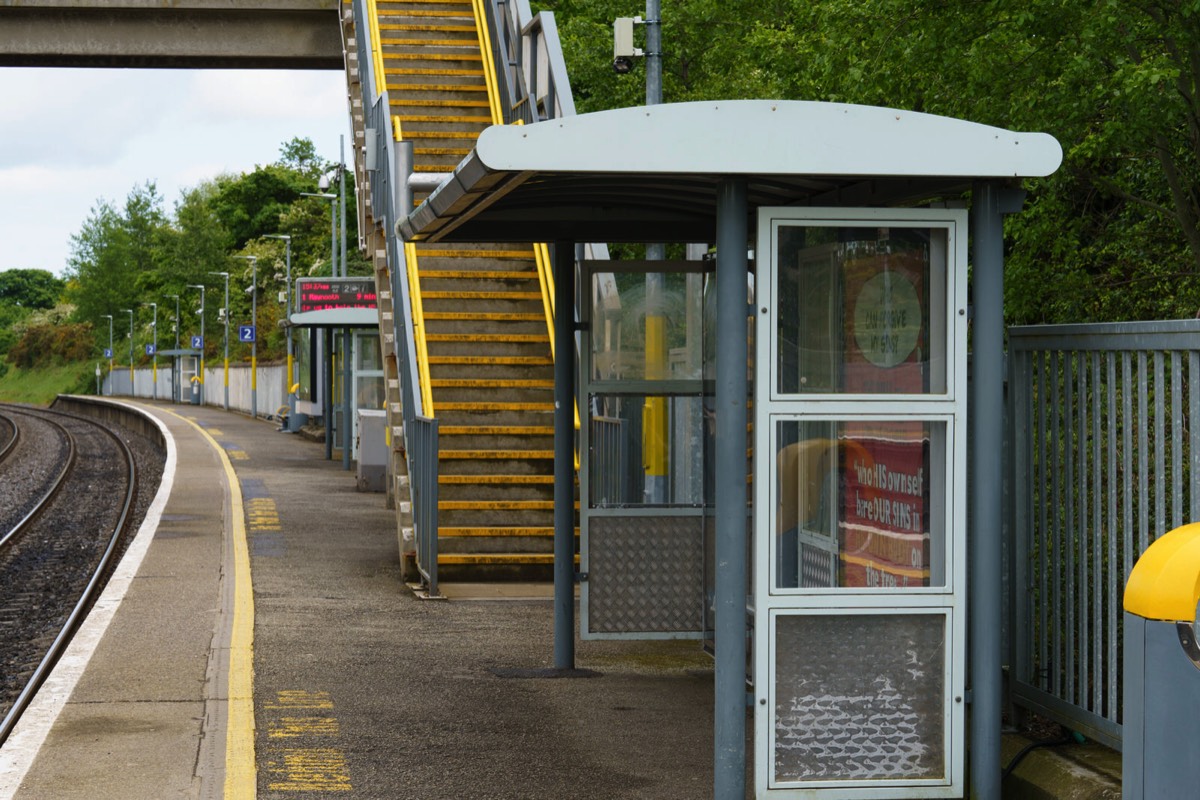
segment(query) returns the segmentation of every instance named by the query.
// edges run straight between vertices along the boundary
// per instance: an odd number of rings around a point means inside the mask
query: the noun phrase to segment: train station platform
[[[690,800],[712,796],[713,664],[694,642],[577,642],[577,674],[551,678],[553,620],[550,585],[444,585],[448,601],[422,601],[400,581],[394,517],[381,494],[358,493],[354,474],[324,459],[323,445],[277,431],[274,424],[211,408],[137,403],[163,423],[174,444],[164,488],[101,602],[13,735],[0,750],[0,800],[118,800],[171,798],[322,797],[524,800],[530,798]],[[1116,798],[1120,796],[1119,757],[1098,755],[1096,746],[1033,750],[1004,784],[1006,797]],[[1005,735],[1006,761],[1029,743],[1015,735]]]

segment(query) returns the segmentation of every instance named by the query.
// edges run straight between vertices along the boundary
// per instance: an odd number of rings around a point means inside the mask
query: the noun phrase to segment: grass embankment
[[[21,369],[10,365],[6,373],[0,377],[0,402],[23,403],[46,406],[60,393],[95,393],[95,363],[74,363],[55,366]]]

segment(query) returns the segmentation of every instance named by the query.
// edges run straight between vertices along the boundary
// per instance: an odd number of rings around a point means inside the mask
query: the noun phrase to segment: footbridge
[[[337,31],[338,0],[259,0],[243,2],[228,0],[6,0],[0,3],[0,67],[242,68],[341,69],[343,64],[341,41]]]

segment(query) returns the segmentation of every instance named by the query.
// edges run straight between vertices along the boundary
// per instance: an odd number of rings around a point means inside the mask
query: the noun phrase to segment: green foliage
[[[41,368],[24,369],[18,368],[8,369],[4,362],[0,362],[0,402],[24,403],[47,406],[59,393],[95,393],[95,362],[87,361]]]
[[[51,308],[60,300],[66,282],[55,277],[49,271],[33,269],[15,269],[0,272],[0,306],[13,305],[28,309]]]
[[[1064,165],[1050,178],[1029,182],[1026,209],[1006,223],[1010,248],[1005,304],[1010,322],[1057,322],[1194,316],[1200,302],[1200,80],[1200,4],[1136,0],[975,0],[767,0],[757,3],[719,3],[714,0],[681,0],[663,5],[664,97],[665,102],[750,97],[842,102],[885,106],[955,117],[1011,129],[1047,131],[1063,143]],[[555,12],[579,112],[641,104],[645,95],[642,67],[620,77],[611,71],[612,18],[643,13],[643,4],[607,0],[549,0],[538,5]]]

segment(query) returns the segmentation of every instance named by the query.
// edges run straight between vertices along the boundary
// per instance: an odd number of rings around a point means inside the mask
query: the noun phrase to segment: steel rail
[[[122,536],[130,522],[137,493],[137,468],[134,456],[127,443],[106,427],[98,423],[93,424],[116,442],[127,462],[127,491],[120,516],[98,565],[59,633],[22,691],[0,724],[0,744],[4,743],[50,672],[57,663],[103,586],[102,579],[107,572]]]
[[[30,417],[35,417],[58,429],[65,439],[67,444],[67,457],[61,471],[53,480],[50,486],[30,511],[7,532],[0,536],[0,551],[16,537],[18,533],[44,510],[58,493],[76,460],[77,454],[74,438],[66,428],[55,421],[39,415],[25,412],[18,412]]]
[[[12,430],[12,434],[8,441],[0,448],[0,462],[2,462],[13,450],[19,441],[20,437],[20,429],[12,418],[5,414],[0,413],[0,418],[4,419],[7,424],[11,426]]]

